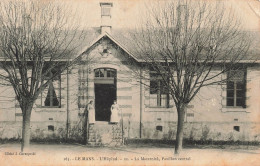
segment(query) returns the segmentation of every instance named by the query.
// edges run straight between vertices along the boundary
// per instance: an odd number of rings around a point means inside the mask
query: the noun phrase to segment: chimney
[[[101,34],[106,33],[104,32],[110,33],[111,31],[112,26],[111,23],[112,25],[111,20],[111,10],[113,6],[113,3],[109,2],[102,2],[100,3],[101,11],[101,27],[100,25],[101,30]]]

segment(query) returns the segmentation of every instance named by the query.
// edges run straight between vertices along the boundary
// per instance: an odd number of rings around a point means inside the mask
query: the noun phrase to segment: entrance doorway
[[[111,116],[110,108],[113,103],[114,100],[116,100],[116,71],[115,69],[105,68],[95,69],[95,81],[94,79],[95,85],[94,89],[95,95],[95,113],[96,121],[110,121],[110,114]]]
[[[95,96],[96,100],[95,104],[96,114],[96,121],[110,121],[110,114],[111,116],[110,108],[113,103],[114,100],[116,100],[116,90],[115,85],[111,84],[95,84]]]

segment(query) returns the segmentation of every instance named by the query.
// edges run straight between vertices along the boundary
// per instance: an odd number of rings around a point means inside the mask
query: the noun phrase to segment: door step
[[[88,137],[88,141],[89,145],[96,146],[118,146],[123,145],[123,141],[122,126],[121,127],[120,123],[116,124],[102,123],[96,123],[94,124],[90,124],[89,126]]]

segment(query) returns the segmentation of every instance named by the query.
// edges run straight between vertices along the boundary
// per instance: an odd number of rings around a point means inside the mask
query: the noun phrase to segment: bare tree
[[[147,84],[146,85],[156,90],[160,88],[167,92],[174,102],[177,110],[178,118],[177,133],[176,137],[175,154],[179,154],[182,148],[183,141],[184,119],[188,104],[194,99],[202,87],[211,85],[224,83],[228,78],[220,79],[222,75],[231,69],[236,70],[246,66],[242,65],[236,65],[246,59],[249,60],[248,52],[251,42],[246,32],[242,31],[238,21],[231,12],[225,12],[223,4],[218,4],[206,1],[188,1],[174,0],[169,2],[156,4],[156,7],[149,8],[148,13],[141,23],[141,28],[137,28],[135,32],[131,34],[132,43],[135,47],[135,54],[144,62],[146,69],[150,70],[150,74],[142,75],[143,78],[148,80],[157,79],[161,80],[162,86]]]
[[[55,1],[51,2],[35,1],[8,1],[0,3],[0,34],[1,40],[0,44],[1,56],[0,66],[5,72],[1,74],[1,78],[9,82],[14,89],[17,101],[19,102],[23,117],[22,144],[21,149],[22,151],[30,145],[30,122],[33,105],[41,92],[48,86],[53,86],[52,81],[58,77],[64,71],[70,66],[74,64],[79,60],[81,56],[76,57],[77,52],[84,40],[84,35],[74,17],[75,13],[67,7]],[[59,101],[51,101],[55,103]]]

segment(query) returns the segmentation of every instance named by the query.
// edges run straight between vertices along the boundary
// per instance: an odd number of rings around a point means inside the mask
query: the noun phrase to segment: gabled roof
[[[133,31],[133,29],[112,29],[111,34],[105,33],[100,35],[100,29],[98,28],[94,28],[91,30],[95,30],[95,33],[96,37],[91,41],[93,42],[89,42],[90,44],[82,50],[81,51],[79,55],[87,52],[98,42],[103,38],[106,37],[108,38],[118,46],[131,57],[137,61],[138,62],[145,62],[145,60],[140,56],[136,50],[134,45],[134,41],[131,40],[131,34]],[[252,48],[248,51],[248,55],[246,55],[242,58],[241,62],[248,63],[248,62],[252,62],[252,58],[253,56],[253,61],[259,63],[260,61],[260,32],[255,31],[251,31],[247,33],[253,37]]]
[[[83,51],[82,49],[81,53],[85,53],[89,51],[89,49],[90,51],[92,47],[103,38],[106,37],[108,38],[118,46],[131,57],[137,61],[138,63],[139,59],[135,56],[122,44],[118,41],[111,35],[105,32],[106,33],[104,33],[100,35],[87,46],[88,47],[83,48]]]

